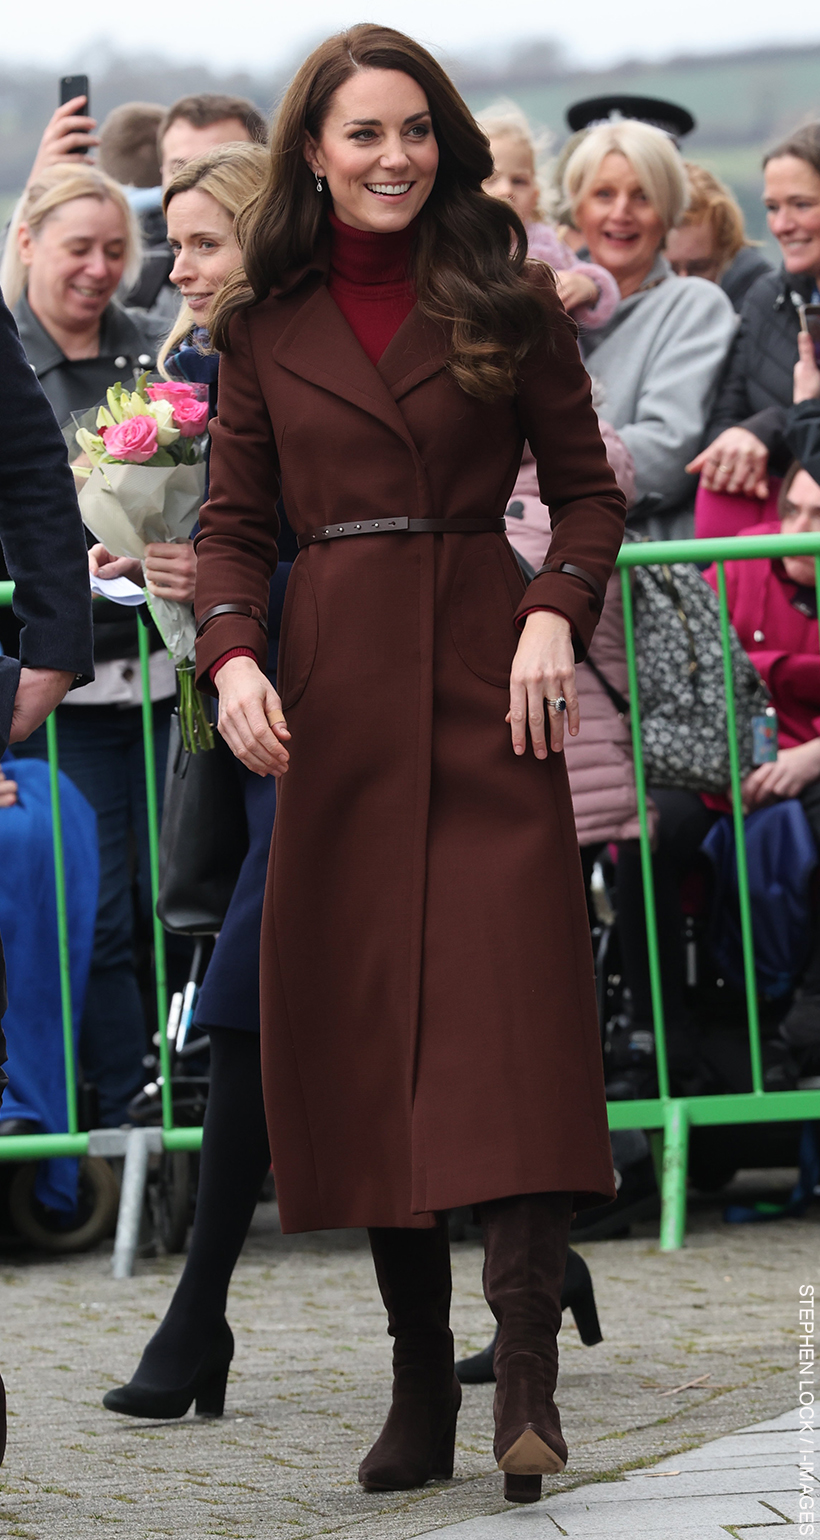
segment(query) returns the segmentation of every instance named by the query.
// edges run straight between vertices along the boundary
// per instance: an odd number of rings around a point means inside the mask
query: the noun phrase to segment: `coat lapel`
[[[345,319],[331,297],[324,282],[320,282],[304,301],[274,346],[273,355],[277,363],[305,380],[346,400],[379,419],[415,451],[415,447],[403,417],[379,370],[372,365]]]
[[[416,305],[396,332],[378,363],[377,369],[395,400],[399,400],[416,386],[444,368],[448,352],[449,338],[443,326],[424,315]]]

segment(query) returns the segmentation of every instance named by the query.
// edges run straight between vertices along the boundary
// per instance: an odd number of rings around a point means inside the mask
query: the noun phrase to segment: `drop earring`
[[[321,194],[323,190],[323,183],[320,174],[314,172],[316,179],[316,187],[317,193]]]

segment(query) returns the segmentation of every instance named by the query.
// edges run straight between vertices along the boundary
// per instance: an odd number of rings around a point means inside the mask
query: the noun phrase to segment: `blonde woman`
[[[141,252],[138,225],[121,186],[95,167],[58,165],[45,169],[27,188],[15,209],[0,270],[0,286],[17,323],[27,357],[61,425],[74,413],[94,405],[113,381],[137,375],[154,362],[161,333],[142,312],[126,310],[114,297],[121,283],[130,288],[140,270]]]
[[[513,103],[501,102],[486,109],[479,122],[489,140],[494,163],[493,173],[484,184],[485,190],[492,195],[509,201],[525,225],[529,256],[547,263],[554,269],[559,296],[578,324],[590,328],[600,327],[612,316],[619,299],[617,284],[604,268],[593,263],[580,261],[546,221],[541,204],[542,191],[539,182],[537,161],[541,146],[523,113]]]
[[[259,1040],[259,949],[263,895],[276,801],[276,779],[255,776],[236,760],[236,771],[247,814],[249,848],[196,1004],[196,1026],[210,1037],[211,1081],[201,1157],[196,1210],[185,1270],[162,1324],[147,1345],[131,1382],[108,1392],[103,1401],[109,1410],[142,1417],[168,1418],[184,1415],[193,1400],[199,1412],[221,1414],[234,1341],[225,1316],[228,1288],[270,1160],[262,1092]],[[242,264],[234,232],[235,215],[262,183],[269,156],[258,144],[223,144],[185,165],[168,186],[164,199],[169,241],[176,258],[171,276],[185,300],[176,324],[160,352],[160,365],[168,377],[208,382],[215,416],[218,355],[209,350],[208,321],[213,300],[227,275]],[[182,598],[191,598],[196,561],[192,544],[157,549],[168,565],[155,573],[156,591]],[[274,683],[278,632],[290,564],[286,554],[270,584],[268,678]],[[111,563],[112,572],[123,571],[127,564]],[[107,554],[100,549],[95,553],[101,564]]]
[[[664,241],[684,213],[689,195],[683,163],[670,138],[661,130],[633,120],[594,127],[571,154],[564,171],[563,193],[590,258],[607,269],[618,283],[621,300],[610,322],[582,337],[582,353],[597,390],[597,405],[632,454],[636,476],[636,502],[629,521],[654,538],[686,537],[692,534],[695,485],[685,468],[700,444],[721,371],[735,331],[736,319],[729,300],[717,285],[696,277],[676,278],[663,252]]]

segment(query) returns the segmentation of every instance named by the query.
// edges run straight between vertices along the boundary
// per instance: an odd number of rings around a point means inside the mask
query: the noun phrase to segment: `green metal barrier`
[[[635,772],[659,1093],[657,1098],[608,1104],[609,1128],[660,1131],[663,1139],[661,1250],[680,1248],[685,1232],[688,1144],[690,1127],[820,1119],[820,1090],[764,1092],[751,912],[745,850],[724,561],[790,555],[813,555],[820,609],[820,535],[768,535],[723,539],[638,543],[624,546],[617,561],[621,574]],[[712,564],[717,564],[742,935],[753,1090],[749,1093],[678,1098],[670,1095],[637,678],[630,568],[675,563]],[[57,729],[53,715],[47,723],[53,824],[63,1032],[66,1069],[67,1132],[0,1138],[0,1160],[36,1159],[87,1154],[90,1134],[78,1132],[77,1104],[59,794]],[[147,631],[140,625],[139,634],[149,834],[154,921],[155,976],[162,1080],[162,1133],[165,1150],[194,1150],[201,1145],[202,1129],[174,1126],[166,1025],[167,1009],[164,933],[155,911],[158,886],[158,827]],[[0,582],[0,605],[10,605],[14,585]]]
[[[77,1079],[74,1049],[62,832],[58,772],[58,731],[56,718],[53,713],[46,722],[52,820],[62,1022],[66,1080],[66,1132],[8,1136],[0,1138],[0,1161],[38,1160],[61,1156],[85,1156],[88,1152],[90,1134],[78,1130]],[[147,629],[140,623],[138,630],[142,691],[142,706],[153,923],[155,989],[159,1030],[163,1146],[169,1150],[197,1150],[202,1143],[201,1127],[174,1127],[169,1053],[166,1030],[168,1017],[164,930],[156,914],[159,879],[159,840],[157,787],[149,672],[149,642]],[[0,606],[11,606],[14,584],[0,581]]]
[[[622,587],[633,750],[640,828],[640,843],[659,1092],[658,1098],[607,1104],[610,1129],[662,1130],[663,1142],[661,1250],[675,1250],[684,1243],[689,1129],[695,1126],[820,1119],[820,1090],[764,1092],[752,924],[740,786],[736,721],[725,572],[725,560],[813,555],[820,614],[820,535],[769,535],[717,539],[625,544],[618,557]],[[670,1095],[645,776],[642,749],[630,568],[675,563],[716,564],[727,711],[727,724],[749,1039],[753,1090],[747,1093],[678,1098]]]

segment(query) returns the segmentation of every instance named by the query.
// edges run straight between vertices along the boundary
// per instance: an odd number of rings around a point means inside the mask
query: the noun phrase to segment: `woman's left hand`
[[[751,812],[776,798],[796,798],[811,781],[820,777],[820,738],[792,748],[780,750],[776,760],[756,767],[744,781],[742,787],[744,812]]]
[[[566,702],[565,714],[548,705],[550,747],[554,753],[563,751],[565,717],[571,736],[577,735],[581,723],[575,678],[575,666],[570,623],[564,616],[549,610],[536,610],[527,617],[512,665],[510,684],[510,709],[505,720],[511,727],[513,748],[517,755],[525,754],[528,725],[534,753],[539,760],[547,757],[545,702],[563,697]]]
[[[575,270],[560,270],[555,273],[557,291],[565,309],[569,312],[581,306],[593,307],[597,304],[600,297],[598,286],[589,275]]]
[[[798,335],[798,344],[799,360],[794,367],[793,380],[793,403],[798,404],[804,401],[820,397],[820,371],[817,364],[814,340],[809,334],[801,331]]]
[[[192,603],[194,599],[196,568],[196,555],[192,542],[186,541],[178,544],[167,542],[156,542],[148,544],[145,549],[145,582],[149,592],[155,597],[185,603]]]

